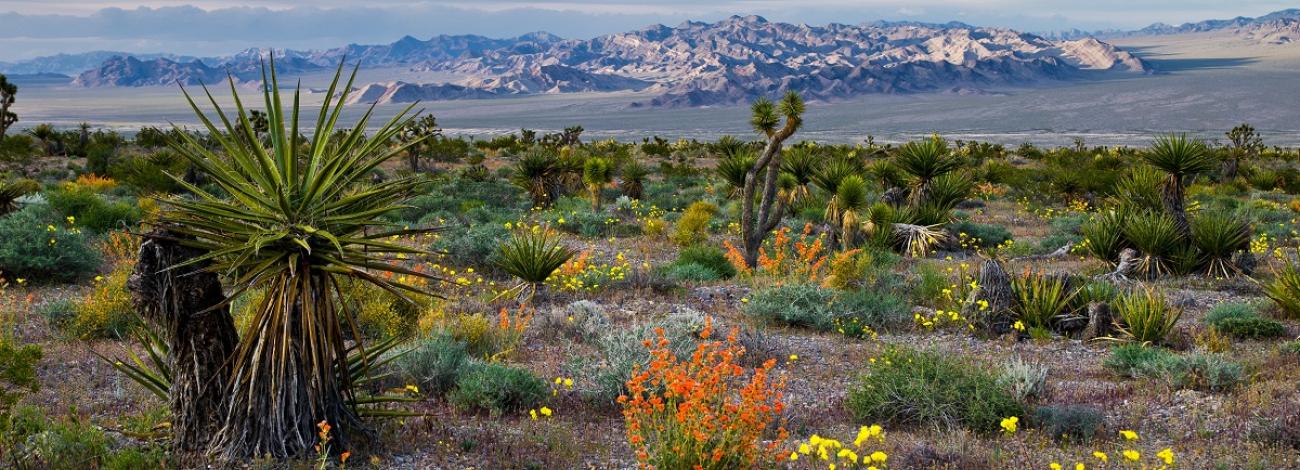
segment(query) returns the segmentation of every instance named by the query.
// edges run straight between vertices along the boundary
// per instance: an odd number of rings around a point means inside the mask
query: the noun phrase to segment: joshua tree
[[[764,239],[781,221],[785,207],[777,198],[778,179],[782,162],[782,144],[795,133],[802,124],[802,116],[805,108],[804,103],[798,93],[790,91],[777,104],[765,98],[761,98],[752,104],[751,126],[761,135],[766,136],[767,142],[761,155],[747,171],[742,191],[741,232],[745,263],[751,267],[756,267],[759,249]],[[765,171],[762,191],[756,213],[755,202],[759,174]],[[784,124],[780,122],[783,115],[785,119]]]
[[[441,136],[442,130],[438,127],[436,119],[433,115],[426,115],[410,121],[398,132],[397,138],[406,151],[410,169],[414,173],[418,173],[420,169],[419,161],[421,154],[427,147],[428,140]]]
[[[1179,233],[1186,239],[1190,237],[1191,232],[1185,207],[1185,187],[1188,179],[1198,174],[1210,171],[1213,166],[1213,159],[1205,144],[1181,134],[1159,137],[1148,151],[1142,153],[1142,158],[1149,164],[1166,173],[1166,178],[1162,186],[1162,198],[1166,212],[1173,218]]]
[[[1224,161],[1222,169],[1223,177],[1231,180],[1237,176],[1241,160],[1256,157],[1264,147],[1261,136],[1256,131],[1254,127],[1246,122],[1233,128],[1225,134],[1231,143],[1227,157]]]
[[[591,200],[593,211],[599,211],[601,203],[601,190],[612,181],[613,172],[611,163],[606,159],[598,157],[593,157],[586,160],[583,165],[582,179],[588,190]]]
[[[7,130],[10,126],[18,121],[17,115],[9,110],[14,102],[16,93],[18,89],[16,85],[8,81],[6,75],[0,74],[0,141],[4,138]]]
[[[389,261],[397,256],[422,255],[424,251],[390,241],[393,237],[428,230],[387,230],[379,217],[415,192],[418,178],[396,178],[371,186],[370,171],[403,153],[410,144],[391,148],[387,145],[410,120],[408,108],[366,137],[371,112],[366,112],[340,141],[330,139],[357,72],[340,89],[341,65],[326,96],[338,98],[321,106],[312,134],[299,134],[298,92],[293,95],[293,107],[285,109],[272,64],[263,74],[264,97],[269,127],[266,147],[255,143],[249,114],[240,102],[232,79],[230,92],[235,95],[235,116],[227,115],[217,107],[217,119],[210,119],[186,93],[192,108],[223,151],[220,156],[187,133],[177,132],[171,145],[221,191],[214,193],[176,178],[194,197],[167,199],[159,223],[197,254],[172,267],[199,267],[227,278],[232,295],[255,289],[265,292],[243,332],[224,358],[219,391],[208,398],[220,404],[207,448],[217,459],[306,456],[317,441],[317,422],[325,421],[339,431],[335,438],[345,440],[360,427],[353,375],[347,359],[348,342],[363,346],[354,318],[342,305],[344,281],[368,282],[405,298],[405,292],[421,292],[393,278],[433,278]],[[199,349],[224,345],[200,331],[171,340]],[[194,387],[204,387],[214,377],[190,377]],[[215,304],[203,314],[225,315]]]

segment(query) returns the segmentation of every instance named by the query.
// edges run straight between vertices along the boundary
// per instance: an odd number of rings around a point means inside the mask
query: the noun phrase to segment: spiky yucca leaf
[[[1128,215],[1128,211],[1113,209],[1093,214],[1088,221],[1081,225],[1081,231],[1085,238],[1085,248],[1093,256],[1112,264],[1117,262],[1121,251],[1128,246],[1128,242],[1123,236],[1123,231]]]
[[[1023,274],[1011,278],[1011,285],[1016,301],[1015,311],[1026,326],[1031,328],[1048,329],[1062,316],[1069,313],[1069,306],[1077,291],[1069,290],[1067,279],[1063,276],[1025,270]]]
[[[837,190],[828,205],[826,211],[827,219],[838,222],[841,233],[840,241],[845,249],[849,248],[853,245],[859,231],[869,222],[866,218],[866,212],[870,206],[866,184],[860,176],[853,175],[845,178],[838,184]]]
[[[0,216],[12,212],[18,208],[18,199],[26,195],[40,191],[40,184],[34,180],[28,179],[21,179],[10,182],[0,182]]]
[[[347,361],[346,341],[362,342],[353,316],[340,308],[342,277],[369,282],[402,298],[425,291],[396,279],[437,279],[432,274],[404,267],[397,258],[425,255],[426,251],[398,243],[393,238],[430,230],[390,228],[379,217],[396,208],[417,189],[420,180],[403,177],[371,185],[369,174],[383,163],[401,155],[419,140],[390,147],[400,129],[413,117],[408,107],[367,135],[373,107],[362,114],[355,126],[334,135],[357,70],[341,85],[342,64],[336,72],[310,133],[301,134],[301,124],[300,91],[295,91],[291,105],[284,105],[273,62],[263,70],[262,95],[268,127],[265,139],[258,138],[234,82],[229,80],[235,111],[229,115],[205,86],[204,91],[215,113],[209,118],[187,91],[183,93],[217,148],[208,148],[187,132],[176,132],[172,147],[221,191],[213,193],[172,176],[195,197],[166,199],[160,221],[188,239],[182,242],[206,253],[184,264],[207,262],[209,269],[229,277],[233,296],[251,288],[265,291],[231,359],[225,419],[211,442],[219,459],[239,459],[255,456],[291,457],[306,454],[316,440],[316,423],[324,419],[340,429],[358,428],[355,386]]]
[[[1273,279],[1263,285],[1265,294],[1276,304],[1285,318],[1300,319],[1300,265],[1293,260],[1287,262],[1284,267],[1273,272]]]
[[[734,149],[720,160],[715,171],[728,185],[730,196],[739,195],[744,186],[747,173],[752,166],[758,161],[757,151],[749,146],[742,146]],[[756,177],[761,178],[764,173],[760,172]]]
[[[1180,178],[1213,170],[1215,163],[1214,157],[1205,144],[1198,140],[1188,138],[1185,134],[1178,134],[1158,137],[1150,149],[1140,155],[1150,165],[1172,176]]]
[[[509,239],[502,243],[494,262],[504,271],[518,278],[521,283],[519,287],[526,298],[530,298],[541,284],[575,255],[574,251],[560,244],[557,234],[550,229],[536,226],[531,229],[525,229],[514,232]]]

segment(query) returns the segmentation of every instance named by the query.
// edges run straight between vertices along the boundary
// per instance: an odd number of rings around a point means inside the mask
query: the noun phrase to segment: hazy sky
[[[761,14],[770,20],[809,24],[856,23],[875,20],[958,21],[1038,32],[1068,29],[1139,28],[1158,21],[1173,24],[1208,19],[1260,15],[1297,5],[1288,2],[1263,0],[839,0],[731,0],[710,2],[694,0],[583,0],[553,1],[468,0],[457,1],[317,0],[307,2],[280,0],[161,0],[132,2],[85,0],[0,0],[0,39],[5,41],[0,60],[14,60],[61,52],[100,50],[218,55],[249,47],[326,48],[351,43],[387,43],[407,34],[423,39],[438,34],[478,34],[500,37],[541,30],[567,37],[585,38],[660,23],[673,25],[688,19],[711,21],[734,14]]]

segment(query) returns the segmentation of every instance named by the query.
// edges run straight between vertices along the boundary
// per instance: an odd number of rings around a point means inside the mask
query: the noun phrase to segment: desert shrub
[[[1272,280],[1264,284],[1264,291],[1267,297],[1273,301],[1284,318],[1300,319],[1300,264],[1293,262],[1288,262],[1284,267],[1274,272],[1274,276]]]
[[[516,412],[533,407],[546,397],[548,389],[547,383],[527,370],[498,363],[475,362],[469,363],[456,383],[456,387],[448,394],[448,401],[460,409],[488,411],[494,415]]]
[[[136,313],[126,283],[134,268],[134,264],[124,264],[119,266],[106,276],[97,276],[92,287],[81,300],[76,303],[72,316],[66,324],[62,325],[71,335],[81,338],[124,338],[131,329],[140,325],[140,318]]]
[[[617,397],[627,392],[626,384],[636,369],[645,367],[652,359],[643,342],[657,339],[659,330],[669,342],[668,346],[679,358],[688,355],[694,347],[700,331],[702,318],[695,318],[685,315],[675,315],[655,323],[634,328],[607,330],[593,342],[600,353],[595,359],[576,358],[565,366],[571,376],[583,378],[579,394],[588,400],[598,404],[614,404]]]
[[[960,427],[979,432],[995,432],[1003,418],[1023,415],[1024,409],[1007,388],[999,384],[997,375],[977,365],[962,361],[934,352],[925,352],[891,346],[850,391],[845,404],[856,420],[869,422],[878,421],[908,425],[935,426],[951,429]]]
[[[1105,421],[1104,412],[1094,407],[1083,405],[1065,405],[1063,406],[1044,406],[1036,408],[1033,423],[1045,433],[1056,439],[1079,443],[1088,443],[1099,432]]]
[[[1232,389],[1244,379],[1244,369],[1241,364],[1231,361],[1221,354],[1205,353],[1193,353],[1186,355],[1169,357],[1157,363],[1158,377],[1173,389],[1190,389],[1211,392],[1220,392]]]
[[[911,285],[910,295],[914,303],[920,305],[932,305],[939,299],[943,298],[942,292],[950,287],[949,278],[932,265],[927,263],[917,264],[913,272],[913,278],[909,281]]]
[[[74,416],[41,425],[41,430],[28,436],[21,452],[26,456],[25,461],[37,468],[66,469],[97,468],[108,455],[112,440],[97,428]]]
[[[159,150],[146,155],[135,155],[117,160],[110,165],[108,175],[113,178],[134,189],[137,194],[147,194],[162,193],[173,194],[182,192],[183,188],[171,175],[180,176],[185,174],[189,167],[189,163],[177,153],[169,150]]]
[[[462,229],[453,229],[438,233],[438,238],[432,243],[432,249],[445,254],[451,259],[464,262],[486,270],[494,270],[498,268],[492,263],[488,262],[496,253],[501,244],[510,234],[503,224],[497,223],[482,223],[470,225]]]
[[[25,163],[29,162],[37,155],[35,143],[31,136],[24,134],[13,134],[11,133],[0,140],[0,162],[17,163]]]
[[[697,245],[682,249],[673,265],[687,265],[694,264],[713,272],[715,279],[728,279],[736,275],[736,269],[721,250],[717,248],[703,245]]]
[[[102,465],[104,470],[128,470],[168,468],[169,461],[165,449],[159,446],[152,446],[143,448],[127,447],[110,453],[104,460]]]
[[[980,224],[965,220],[947,227],[948,231],[956,234],[957,238],[975,247],[995,247],[1013,239],[1012,235],[1008,229],[1000,225]]]
[[[109,200],[85,186],[77,185],[69,185],[62,188],[44,193],[46,198],[52,208],[65,217],[72,217],[76,224],[98,233],[102,233],[115,229],[135,227],[142,215],[140,209],[134,204],[121,200]]]
[[[890,292],[881,290],[855,290],[842,292],[809,284],[796,283],[757,290],[742,309],[747,316],[769,324],[810,328],[821,331],[839,330],[852,325],[855,337],[864,332],[865,328],[877,329],[896,326],[906,321],[906,306],[904,301]]]
[[[681,246],[691,246],[706,241],[708,237],[708,228],[710,223],[719,210],[717,206],[706,202],[700,201],[692,204],[675,224],[674,231],[670,236],[670,240]]]
[[[997,382],[1011,392],[1016,399],[1022,403],[1031,400],[1045,397],[1047,392],[1047,379],[1049,370],[1046,366],[1016,359],[1004,365]]]
[[[1287,354],[1296,355],[1300,355],[1300,340],[1295,340],[1284,343],[1279,349],[1282,353]]]
[[[1189,389],[1213,392],[1220,392],[1233,388],[1244,379],[1244,368],[1240,364],[1230,361],[1224,355],[1209,353],[1194,353],[1186,355],[1178,355],[1163,349],[1133,345],[1124,345],[1114,349],[1104,363],[1107,368],[1121,375],[1132,377],[1144,377],[1156,379],[1164,383],[1172,389]]]
[[[1153,288],[1147,288],[1119,296],[1114,303],[1113,309],[1119,325],[1117,329],[1123,335],[1124,339],[1141,343],[1161,343],[1172,330],[1183,312],[1181,308],[1169,305],[1161,292]]]
[[[1083,241],[1082,226],[1087,220],[1087,216],[1083,214],[1066,213],[1049,220],[1050,232],[1039,243],[1038,249],[1044,253],[1053,251],[1069,243],[1078,245]]]
[[[100,255],[90,244],[86,234],[63,221],[58,220],[43,207],[33,206],[0,218],[0,240],[5,240],[0,245],[0,271],[14,277],[23,277],[33,281],[52,282],[66,282],[84,278],[97,269],[100,263]]]
[[[721,279],[721,276],[715,271],[706,266],[695,263],[674,263],[663,267],[663,276],[669,279],[680,282],[701,282],[712,281]]]
[[[415,341],[410,347],[409,351],[395,359],[394,366],[405,383],[416,384],[425,393],[438,397],[453,389],[466,366],[469,357],[465,345],[446,334],[435,334]]]
[[[435,334],[440,331],[451,336],[454,340],[464,343],[467,351],[472,357],[492,359],[513,353],[522,341],[523,333],[531,319],[527,309],[520,307],[519,311],[512,313],[507,309],[503,309],[494,317],[480,312],[466,313],[449,313],[435,312],[429,320],[430,324],[429,330]]]
[[[764,444],[764,440],[783,440],[786,436],[783,428],[770,429],[783,411],[781,389],[783,383],[769,378],[776,361],[770,360],[750,373],[735,363],[744,352],[733,336],[725,342],[711,340],[701,342],[689,360],[682,360],[670,346],[670,341],[660,333],[654,342],[648,343],[653,359],[647,369],[638,372],[627,383],[628,394],[619,397],[627,425],[629,440],[641,464],[649,468],[672,469],[704,468],[713,469],[742,468],[762,468],[775,464],[783,451],[775,444]],[[708,338],[710,332],[707,326],[701,337]]]
[[[65,325],[75,317],[78,304],[76,300],[68,298],[61,298],[49,300],[36,306],[36,313],[45,318],[48,323],[56,326]]]
[[[1270,319],[1262,318],[1254,306],[1247,303],[1222,303],[1217,305],[1207,313],[1204,322],[1219,332],[1237,338],[1266,338],[1284,336],[1286,332],[1285,326],[1278,322]]]
[[[1138,344],[1124,344],[1113,348],[1110,355],[1103,362],[1103,366],[1121,376],[1132,377],[1140,377],[1149,374],[1156,364],[1163,362],[1175,355],[1166,349]]]
[[[354,313],[357,326],[363,335],[369,338],[384,339],[395,337],[408,337],[416,330],[425,299],[403,299],[388,291],[368,283],[346,281],[343,285],[344,301]]]
[[[584,342],[590,342],[595,341],[608,332],[610,324],[606,310],[594,301],[580,300],[561,307],[554,307],[545,315],[539,316],[537,331],[555,334]]]

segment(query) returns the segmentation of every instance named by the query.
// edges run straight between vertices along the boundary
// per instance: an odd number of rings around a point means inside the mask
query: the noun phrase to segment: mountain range
[[[476,99],[524,95],[584,92],[641,91],[634,105],[663,106],[702,106],[738,103],[795,89],[813,100],[833,101],[864,94],[932,92],[983,93],[992,89],[1090,77],[1098,72],[1150,73],[1151,66],[1132,54],[1103,41],[1107,38],[1227,30],[1261,43],[1284,44],[1300,38],[1300,8],[1254,18],[1206,21],[1175,26],[1159,24],[1128,32],[1061,33],[1048,37],[1000,28],[977,27],[962,23],[872,22],[856,25],[834,24],[815,26],[770,22],[759,16],[735,16],[711,23],[689,21],[674,27],[661,25],[588,39],[565,39],[542,31],[505,39],[471,35],[439,35],[423,41],[408,35],[390,44],[356,45],[320,50],[249,49],[226,57],[196,58],[162,54],[134,55],[106,52],[54,56],[13,64],[0,63],[0,71],[15,73],[72,73],[72,85],[84,87],[126,87],[219,82],[229,76],[246,83],[261,80],[261,63],[273,54],[280,73],[297,74],[332,68],[344,60],[368,68],[396,68],[456,77],[438,82],[395,81],[361,84],[350,100],[356,103],[393,103],[426,100]]]

